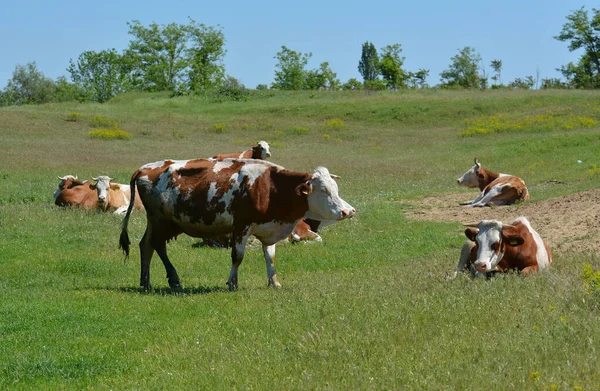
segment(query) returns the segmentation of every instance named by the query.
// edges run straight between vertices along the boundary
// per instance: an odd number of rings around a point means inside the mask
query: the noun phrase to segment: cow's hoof
[[[239,288],[238,287],[237,281],[233,281],[231,280],[227,282],[228,287],[229,291],[235,291]]]
[[[276,278],[275,278],[268,280],[268,286],[279,289],[280,288],[282,287],[280,283],[278,282]]]

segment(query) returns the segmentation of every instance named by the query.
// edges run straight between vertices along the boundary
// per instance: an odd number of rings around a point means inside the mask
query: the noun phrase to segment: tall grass
[[[599,254],[555,254],[552,270],[525,279],[515,273],[491,280],[445,279],[455,266],[463,239],[458,222],[435,223],[406,220],[401,199],[464,191],[454,184],[476,156],[490,169],[520,175],[529,185],[533,201],[599,186],[597,176],[588,173],[600,163],[600,133],[598,127],[540,132],[505,132],[465,138],[458,135],[467,119],[499,115],[533,116],[541,110],[573,108],[574,115],[594,115],[583,104],[598,105],[600,94],[589,92],[474,92],[287,94],[268,91],[245,102],[214,103],[200,98],[169,98],[159,94],[128,94],[103,105],[70,103],[0,109],[0,252],[0,389],[432,389],[599,389],[600,383],[599,296],[590,290],[600,266]],[[150,272],[154,290],[146,294],[139,289],[139,253],[134,245],[131,259],[125,262],[117,247],[121,217],[55,207],[51,196],[61,175],[95,176],[108,175],[123,183],[142,164],[167,158],[183,159],[244,150],[263,138],[272,144],[273,161],[291,169],[309,171],[322,164],[343,178],[338,180],[341,195],[359,211],[356,218],[325,228],[322,245],[278,245],[277,270],[283,289],[268,289],[262,250],[249,250],[240,270],[240,291],[229,293],[225,287],[231,261],[228,251],[191,247],[197,240],[183,235],[167,247],[185,288],[179,293],[169,290],[161,261],[155,256]],[[134,135],[129,141],[104,143],[90,138],[86,121],[64,121],[71,112],[112,118]],[[135,212],[129,225],[133,243],[139,241],[145,229],[145,214]],[[547,184],[552,178],[567,183],[558,187]],[[225,132],[214,131],[213,124],[225,124]]]

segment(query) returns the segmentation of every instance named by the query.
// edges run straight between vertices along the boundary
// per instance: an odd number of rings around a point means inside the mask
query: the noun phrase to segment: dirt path
[[[458,203],[467,200],[470,194],[449,194],[438,196],[432,196],[418,201],[404,200],[400,202],[413,206],[406,213],[408,218],[417,220],[440,221],[457,221],[463,223],[477,222],[484,219],[496,219],[509,223],[519,216],[525,216],[530,220],[532,225],[547,242],[553,252],[565,253],[571,251],[580,252],[600,250],[600,189],[586,191],[537,202],[526,202],[518,205],[488,208],[472,208],[458,205]]]

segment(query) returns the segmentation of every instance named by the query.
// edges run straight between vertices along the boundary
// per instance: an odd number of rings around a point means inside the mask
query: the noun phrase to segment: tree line
[[[206,26],[190,18],[187,24],[172,23],[165,25],[152,24],[145,26],[135,20],[127,23],[131,37],[128,47],[120,53],[114,49],[82,52],[76,60],[71,59],[67,68],[70,78],[62,76],[54,80],[45,76],[34,62],[23,65],[17,65],[5,88],[0,91],[0,106],[79,100],[102,103],[123,92],[136,91],[167,91],[174,95],[199,94],[210,94],[222,99],[243,99],[249,92],[236,78],[226,73],[223,61],[225,54],[225,37],[221,26]],[[556,78],[540,79],[540,72],[504,83],[502,76],[503,61],[496,58],[490,62],[491,75],[478,52],[468,45],[451,58],[448,68],[440,73],[440,83],[434,88],[463,89],[512,88],[580,88],[591,89],[600,88],[600,10],[593,8],[591,14],[582,7],[568,15],[560,33],[553,38],[568,43],[569,51],[584,51],[576,63],[571,62],[558,68],[564,79]],[[306,69],[312,53],[301,53],[284,46],[274,57],[277,61],[274,77],[271,85],[259,84],[257,90],[273,89],[282,90],[400,90],[410,88],[428,88],[429,69],[405,70],[401,44],[396,43],[384,46],[379,50],[369,41],[363,43],[357,69],[363,80],[352,78],[344,82],[340,81],[328,62],[322,62],[316,69]]]

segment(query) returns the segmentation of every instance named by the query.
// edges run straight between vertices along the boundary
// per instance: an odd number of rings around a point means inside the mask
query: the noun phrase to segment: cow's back
[[[140,198],[149,216],[157,220],[168,220],[174,222],[186,233],[191,236],[201,236],[202,232],[230,232],[233,222],[233,202],[242,196],[241,183],[243,179],[239,172],[245,163],[237,160],[215,161],[200,159],[185,161],[175,161],[169,160],[148,165],[142,167],[137,174],[136,183]]]

